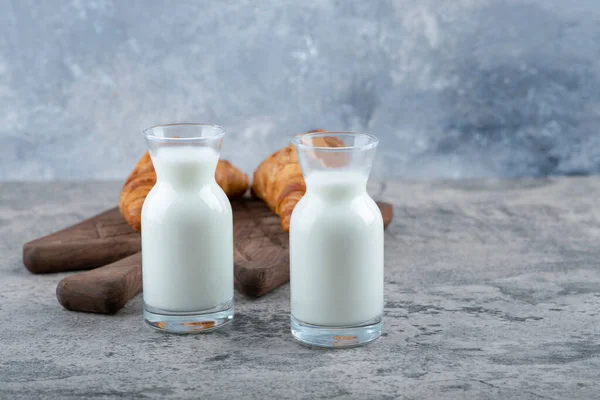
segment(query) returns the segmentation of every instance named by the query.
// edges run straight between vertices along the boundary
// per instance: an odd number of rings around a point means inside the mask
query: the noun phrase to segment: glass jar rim
[[[142,134],[148,139],[153,141],[164,142],[201,142],[212,141],[218,139],[223,138],[226,132],[225,128],[217,124],[197,123],[172,123],[170,124],[158,124],[142,130]],[[175,128],[178,127],[206,127],[214,129],[215,134],[208,136],[175,137],[165,137],[154,134],[154,130],[158,128]]]
[[[293,137],[292,142],[296,147],[321,151],[334,152],[354,150],[366,150],[371,149],[377,146],[379,139],[374,135],[367,133],[348,131],[320,131],[316,132],[313,132],[298,134]],[[303,138],[314,138],[338,136],[343,136],[343,135],[366,138],[367,142],[363,144],[359,145],[336,147],[317,146],[301,142]]]

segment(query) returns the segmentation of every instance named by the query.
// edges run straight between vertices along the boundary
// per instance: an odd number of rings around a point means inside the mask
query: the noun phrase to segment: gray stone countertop
[[[116,204],[119,182],[39,183],[1,183],[0,191],[0,398],[335,398],[458,398],[564,399],[597,398],[599,391],[600,357],[600,177],[533,180],[432,182],[386,182],[369,186],[374,197],[395,203],[395,218],[386,235],[385,336],[365,347],[343,350],[321,350],[306,348],[295,342],[289,331],[289,289],[288,284],[257,300],[236,295],[236,318],[230,327],[207,335],[173,336],[154,332],[143,325],[141,295],[114,317],[64,311],[55,299],[55,287],[66,274],[33,276],[21,264],[22,243],[81,220]]]

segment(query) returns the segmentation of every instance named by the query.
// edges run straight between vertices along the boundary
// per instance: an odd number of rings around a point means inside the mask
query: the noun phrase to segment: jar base
[[[334,327],[318,326],[305,323],[297,319],[292,314],[291,319],[291,332],[295,339],[305,345],[317,347],[332,348],[345,348],[361,346],[371,342],[380,337],[383,329],[383,321],[381,315],[357,326],[350,326]]]
[[[156,330],[167,333],[178,334],[189,334],[209,332],[221,328],[233,320],[234,314],[233,299],[208,311],[188,312],[183,312],[179,313],[175,312],[160,310],[144,303],[144,320],[147,325]]]

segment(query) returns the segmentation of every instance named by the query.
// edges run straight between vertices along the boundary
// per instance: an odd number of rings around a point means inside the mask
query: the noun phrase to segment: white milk
[[[148,195],[143,205],[142,216],[142,243],[143,293],[145,304],[164,311],[189,312],[209,310],[233,298],[233,234],[231,205],[225,194],[216,182],[214,176],[219,154],[210,148],[173,146],[159,148],[152,158],[158,177],[157,183]]]
[[[366,192],[366,177],[358,173],[338,171],[315,171],[307,177],[307,193],[296,206],[292,214],[290,231],[291,313],[296,319],[309,324],[324,326],[358,325],[382,314],[383,310],[384,251],[383,234],[383,221],[379,208]]]

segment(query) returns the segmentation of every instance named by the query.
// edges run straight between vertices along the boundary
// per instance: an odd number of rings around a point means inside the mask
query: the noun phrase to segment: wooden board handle
[[[123,308],[128,301],[142,291],[142,281],[141,252],[135,254],[103,267],[69,276],[60,281],[56,290],[57,298],[60,304],[68,310],[94,313],[113,314]]]

